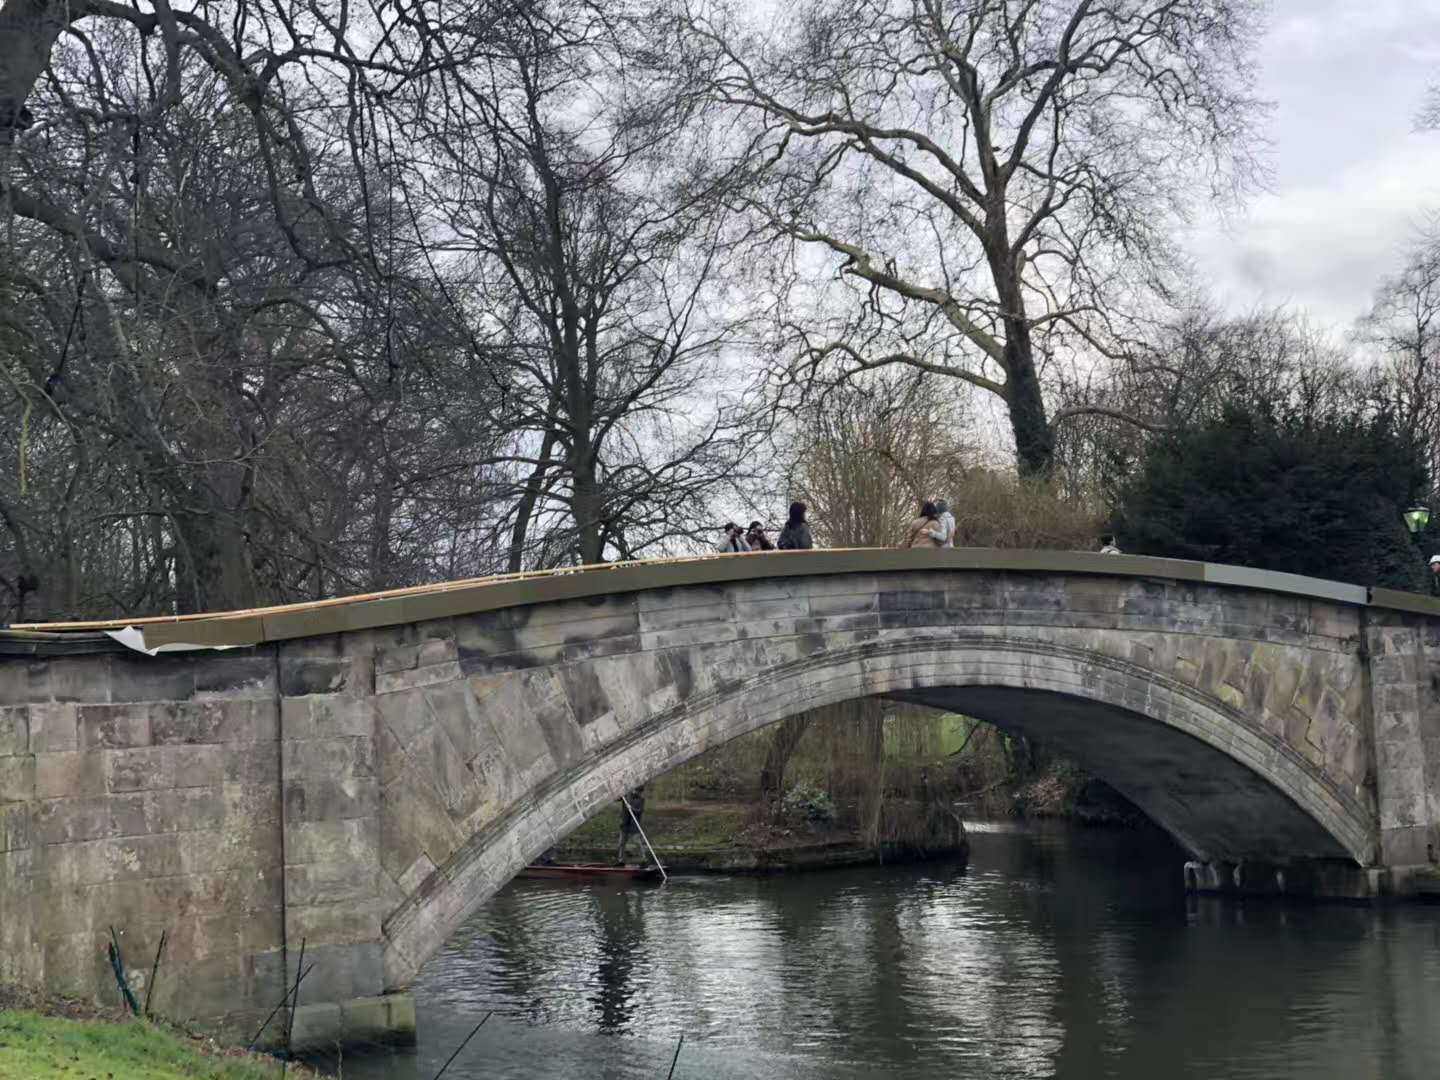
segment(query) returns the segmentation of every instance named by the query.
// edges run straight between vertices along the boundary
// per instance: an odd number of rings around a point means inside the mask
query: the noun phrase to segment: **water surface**
[[[413,1052],[344,1061],[350,1080],[429,1080],[487,1010],[494,1015],[447,1070],[445,1078],[664,1078],[683,1034],[676,1080],[755,1080],[774,1077],[1030,1078],[1397,1078],[1440,1078],[1440,908],[1352,906],[1186,898],[1180,888],[1179,855],[1160,837],[1121,830],[974,828],[969,868],[927,864],[760,878],[687,878],[659,887],[514,882],[487,904],[425,968],[416,987],[420,1042]]]

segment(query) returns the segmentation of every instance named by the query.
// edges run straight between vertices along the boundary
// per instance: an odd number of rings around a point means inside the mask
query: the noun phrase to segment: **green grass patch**
[[[0,1078],[7,1080],[242,1080],[274,1080],[280,1073],[281,1063],[253,1057],[227,1059],[203,1053],[176,1036],[141,1020],[114,1022],[72,1020],[19,1011],[0,1012]]]

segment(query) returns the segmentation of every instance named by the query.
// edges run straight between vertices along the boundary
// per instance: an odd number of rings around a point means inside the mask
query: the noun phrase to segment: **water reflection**
[[[1199,1078],[1435,1077],[1440,1065],[1440,910],[1187,899],[1179,889],[1178,855],[1163,840],[1115,832],[977,832],[970,869],[933,866],[878,868],[774,879],[688,879],[659,888],[514,883],[476,916],[425,969],[417,989],[422,1044],[412,1056],[345,1064],[348,1078],[431,1076],[478,1015],[491,1008],[497,1014],[446,1077],[664,1077],[677,1036],[687,1037],[676,1079],[786,1077],[1038,1077]]]
[[[635,1008],[636,970],[638,964],[642,978],[648,966],[645,948],[644,917],[644,896],[640,891],[595,891],[590,896],[594,917],[598,953],[594,983],[597,988],[590,996],[596,1010],[595,1029],[606,1034],[628,1033]]]

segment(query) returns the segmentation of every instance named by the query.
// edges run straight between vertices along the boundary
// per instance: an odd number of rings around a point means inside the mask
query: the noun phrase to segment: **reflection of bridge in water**
[[[773,553],[620,565],[445,585],[312,605],[134,623],[149,648],[180,643],[231,648],[144,655],[116,643],[94,623],[0,633],[0,979],[84,997],[113,995],[103,944],[115,924],[136,969],[169,930],[155,1008],[249,1037],[293,979],[303,940],[307,967],[295,1021],[296,1043],[377,1036],[414,1025],[406,987],[447,935],[523,865],[630,788],[736,736],[816,706],[879,693],[966,713],[1052,745],[1122,791],[1193,853],[1192,885],[1363,896],[1426,888],[1440,835],[1440,604],[1404,594],[1210,564],[1053,552],[855,550]]]

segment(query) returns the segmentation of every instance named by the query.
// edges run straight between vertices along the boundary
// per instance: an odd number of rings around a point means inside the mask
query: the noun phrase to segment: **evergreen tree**
[[[1402,519],[1403,510],[1426,486],[1426,469],[1417,448],[1401,434],[1390,412],[1384,408],[1314,412],[1286,404],[1234,401],[1205,426],[1164,436],[1153,442],[1142,469],[1123,494],[1114,526],[1126,551],[1247,566],[1370,585],[1426,592],[1426,571],[1422,554],[1409,538]]]

